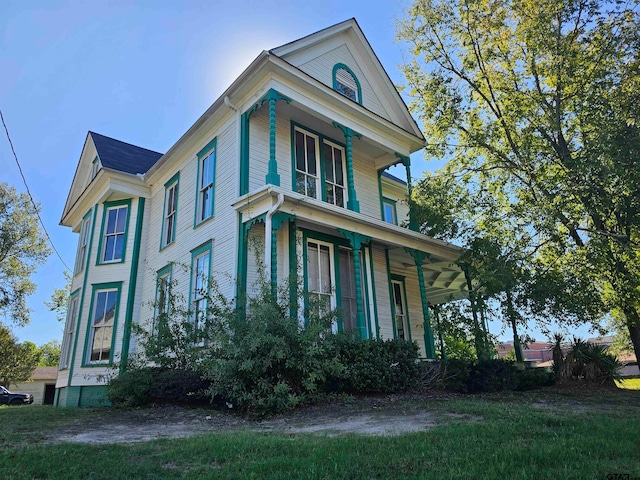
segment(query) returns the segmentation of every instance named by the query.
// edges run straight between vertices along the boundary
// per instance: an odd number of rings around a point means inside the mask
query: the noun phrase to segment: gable
[[[362,106],[374,113],[422,139],[424,138],[414,119],[363,34],[354,18],[346,21],[269,51],[329,87],[334,89],[334,67],[344,65],[354,74],[361,88]]]

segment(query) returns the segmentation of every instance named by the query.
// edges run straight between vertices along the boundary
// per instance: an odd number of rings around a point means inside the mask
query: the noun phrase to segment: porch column
[[[269,123],[270,129],[269,133],[270,143],[270,154],[268,168],[268,173],[266,176],[266,183],[278,186],[280,185],[280,178],[277,171],[276,150],[276,104],[277,100],[283,100],[289,104],[292,100],[273,89],[270,89],[264,97],[260,100],[259,104],[261,105],[268,101],[269,103]]]
[[[370,242],[370,237],[362,235],[356,232],[352,232],[344,229],[338,229],[339,233],[348,239],[353,251],[354,259],[354,271],[356,295],[356,304],[357,308],[356,321],[356,339],[367,339],[368,336],[364,313],[364,308],[362,296],[362,287],[360,254],[362,244]]]
[[[295,219],[293,215],[281,212],[277,212],[273,214],[271,221],[271,249],[270,256],[271,260],[270,267],[270,280],[271,292],[274,299],[277,295],[277,232],[283,222]],[[265,232],[266,236],[270,232]]]
[[[343,133],[345,137],[346,148],[345,150],[347,174],[348,192],[348,197],[347,208],[352,211],[359,212],[359,203],[356,197],[356,193],[354,183],[353,163],[352,154],[352,136],[355,136],[361,139],[362,135],[345,126],[333,121],[334,127],[339,128]]]
[[[423,272],[422,265],[425,258],[429,257],[429,254],[412,248],[405,247],[405,251],[414,259],[417,269],[418,278],[423,312],[424,328],[424,338],[426,357],[429,359],[436,359],[435,350],[434,337],[430,322],[430,318]]]
[[[395,155],[405,167],[406,171],[407,185],[409,199],[411,199],[412,193],[412,182],[410,168],[411,163],[410,161],[410,157],[402,155],[396,152]],[[418,226],[415,220],[413,211],[410,207],[409,214],[409,226],[410,230],[414,231],[418,231]]]

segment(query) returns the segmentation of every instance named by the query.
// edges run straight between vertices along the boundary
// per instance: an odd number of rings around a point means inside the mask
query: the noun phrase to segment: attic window
[[[99,170],[100,166],[98,157],[95,157],[95,158],[92,163],[92,170],[90,180],[93,180],[96,176]]]
[[[359,81],[353,72],[348,66],[338,63],[333,68],[333,89],[350,99],[361,104],[362,100],[361,89]]]

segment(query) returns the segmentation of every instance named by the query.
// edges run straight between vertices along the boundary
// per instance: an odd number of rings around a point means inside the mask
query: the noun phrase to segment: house
[[[420,234],[412,222],[406,200],[411,183],[410,154],[423,148],[425,139],[354,18],[260,54],[179,140],[164,155],[92,132],[87,135],[60,223],[80,234],[56,390],[56,405],[74,406],[98,404],[104,396],[104,376],[115,362],[126,363],[135,346],[131,324],[150,325],[155,311],[150,305],[162,295],[167,285],[175,283],[197,316],[204,306],[202,278],[215,278],[226,298],[247,299],[262,263],[273,286],[284,285],[290,277],[329,307],[342,307],[343,319],[334,327],[362,339],[400,337],[417,341],[424,357],[436,358],[428,305],[466,296],[464,275],[454,263],[462,253],[460,247]],[[404,165],[405,179],[394,178],[386,170],[393,165]]]
[[[28,381],[16,383],[12,390],[16,392],[33,394],[34,404],[45,405],[51,405],[54,403],[56,379],[57,379],[58,368],[54,366],[37,366],[31,375]]]

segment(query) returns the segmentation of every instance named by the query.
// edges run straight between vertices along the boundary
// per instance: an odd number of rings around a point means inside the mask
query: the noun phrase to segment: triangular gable
[[[62,219],[88,186],[101,168],[105,168],[133,175],[144,174],[161,158],[161,153],[153,151],[89,131],[87,135],[71,186],[62,217]]]
[[[271,50],[270,53],[276,55],[329,87],[334,89],[334,69],[344,66],[353,73],[360,85],[362,106],[424,140],[423,135],[372,48],[363,33],[355,19],[350,19]]]

